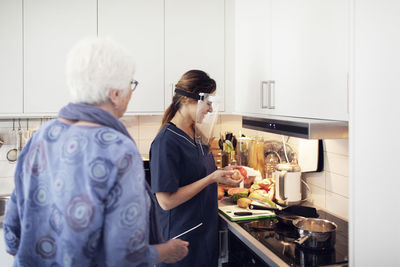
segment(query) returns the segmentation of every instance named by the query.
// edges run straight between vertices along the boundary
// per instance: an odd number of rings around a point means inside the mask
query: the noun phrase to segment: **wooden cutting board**
[[[222,214],[230,220],[233,221],[243,221],[252,220],[275,217],[275,213],[273,211],[263,210],[250,210],[238,207],[237,205],[226,205],[222,206],[219,206],[218,208],[221,214]],[[246,212],[247,211],[253,212],[253,215],[244,216],[240,216],[234,215],[234,212]],[[255,214],[258,213],[260,214]]]

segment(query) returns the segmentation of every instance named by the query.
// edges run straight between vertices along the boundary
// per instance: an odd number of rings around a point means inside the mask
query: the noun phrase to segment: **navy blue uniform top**
[[[173,124],[169,123],[160,131],[151,145],[150,156],[151,184],[153,193],[162,192],[176,192],[179,188],[193,183],[205,177],[209,174],[216,170],[214,159],[207,146],[196,144],[193,139]],[[163,210],[158,206],[159,217],[163,235],[166,241],[177,235],[197,225],[202,222],[202,226],[180,237],[180,239],[190,242],[189,247],[189,255],[182,260],[172,265],[163,264],[160,266],[217,266],[218,256],[218,234],[217,185],[214,183],[206,187],[191,199],[172,209],[167,211]]]

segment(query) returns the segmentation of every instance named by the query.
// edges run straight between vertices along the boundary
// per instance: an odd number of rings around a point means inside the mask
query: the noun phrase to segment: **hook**
[[[21,128],[21,120],[19,117],[18,122],[18,126],[19,124],[18,129],[20,132]]]
[[[13,119],[13,131],[15,131],[15,119]]]
[[[26,127],[27,132],[29,129],[29,118],[27,118],[26,123],[27,126]]]

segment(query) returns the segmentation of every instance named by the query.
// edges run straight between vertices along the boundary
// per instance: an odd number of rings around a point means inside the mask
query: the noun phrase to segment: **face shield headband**
[[[204,100],[206,95],[209,95],[207,94],[203,94],[199,95],[201,94],[192,93],[178,89],[176,87],[175,92],[176,93],[193,99],[202,101]]]

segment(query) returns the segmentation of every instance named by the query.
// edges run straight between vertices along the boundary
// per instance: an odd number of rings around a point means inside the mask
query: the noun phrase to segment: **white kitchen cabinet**
[[[236,54],[237,58],[236,65],[236,102],[240,112],[326,119],[348,120],[348,80],[349,58],[349,0],[306,0],[302,1],[284,0],[269,0],[267,1],[237,1],[236,12]]]
[[[236,1],[235,10],[235,20],[236,18],[235,30],[235,106],[238,111],[250,113],[262,113],[260,93],[261,95],[261,85],[266,86],[265,81],[271,80],[271,55],[270,51],[271,45],[270,33],[271,27],[270,0],[253,0],[251,1]]]
[[[82,1],[78,0],[61,0],[57,1],[43,0],[37,0],[33,1],[24,1],[24,112],[29,114],[42,113],[51,113],[58,112],[61,107],[69,102],[69,93],[66,85],[65,76],[65,59],[68,52],[76,42],[83,38],[90,36],[96,36],[97,32],[97,0],[91,0]]]
[[[0,114],[19,114],[23,112],[23,88],[22,77],[23,73],[22,56],[23,52],[22,43],[22,0],[0,0]]]
[[[224,0],[206,0],[202,1],[190,0],[167,0],[165,3],[165,93],[165,106],[168,107],[171,102],[174,86],[185,72],[192,69],[199,69],[205,71],[216,81],[217,87],[217,93],[223,100],[224,92],[224,20]],[[220,110],[224,108],[222,103]]]
[[[130,50],[136,61],[136,69],[135,78],[139,83],[137,90],[133,93],[132,98],[128,107],[128,112],[143,112],[148,113],[164,111],[164,0],[158,0],[147,1],[137,0],[130,1],[126,0],[98,0],[98,35],[101,37],[110,37],[123,45]]]

